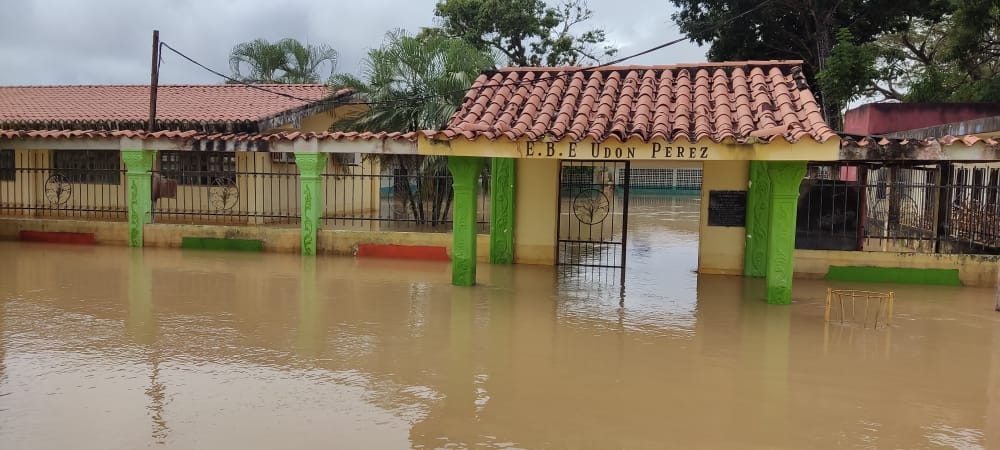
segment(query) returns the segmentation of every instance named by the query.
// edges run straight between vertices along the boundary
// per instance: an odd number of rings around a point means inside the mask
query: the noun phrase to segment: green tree
[[[618,50],[607,42],[605,30],[593,28],[578,34],[574,30],[594,17],[585,0],[564,0],[556,7],[548,7],[543,0],[441,0],[435,6],[435,14],[441,21],[441,30],[447,35],[459,38],[484,51],[490,50],[502,53],[509,65],[516,66],[542,66],[575,65],[586,62],[598,63],[603,58],[613,56]]]
[[[863,44],[884,33],[906,29],[910,17],[938,18],[952,7],[946,0],[763,0],[670,0],[681,9],[672,16],[681,30],[699,44],[709,44],[708,58],[713,61],[763,59],[802,59],[807,78],[812,79],[826,67],[835,43],[837,30],[847,29],[855,44]],[[828,121],[835,122],[839,121],[839,111],[827,101],[821,89],[817,89]],[[747,11],[735,21],[730,21]]]
[[[825,89],[837,90],[840,104],[860,97],[881,100],[925,102],[969,102],[1000,101],[1000,4],[987,0],[962,0],[953,2],[953,13],[934,19],[911,18],[907,28],[900,31],[882,34],[871,43],[859,44],[848,36],[840,36],[833,53],[842,53],[844,57],[831,62],[820,77]]]
[[[273,43],[261,38],[238,44],[231,50],[229,60],[233,78],[247,83],[317,83],[321,81],[321,70],[325,64],[330,70],[329,77],[335,68],[338,55],[336,51],[325,45],[304,44],[295,39],[287,38]]]
[[[458,39],[431,33],[413,37],[402,31],[389,32],[382,47],[370,50],[364,59],[362,77],[346,74],[337,74],[331,78],[330,85],[333,90],[352,88],[362,100],[368,102],[368,109],[333,125],[336,130],[403,132],[443,128],[460,105],[467,90],[482,71],[495,67],[495,58]],[[447,219],[452,199],[445,157],[424,157],[413,155],[382,155],[383,164],[398,167],[399,173],[394,182],[394,191],[400,201],[406,204],[417,223],[437,224]]]

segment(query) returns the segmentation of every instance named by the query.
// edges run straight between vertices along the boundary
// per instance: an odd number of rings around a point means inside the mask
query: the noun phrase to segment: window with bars
[[[211,152],[175,151],[161,151],[160,156],[160,173],[163,177],[176,180],[179,185],[199,185],[203,186],[216,185],[233,185],[236,181],[236,158],[234,153]]]
[[[66,182],[85,184],[119,184],[121,179],[120,152],[113,150],[53,150],[52,155],[51,168],[54,175],[63,177]]]
[[[0,181],[14,181],[16,177],[15,166],[15,154],[14,150],[6,149],[0,149]]]

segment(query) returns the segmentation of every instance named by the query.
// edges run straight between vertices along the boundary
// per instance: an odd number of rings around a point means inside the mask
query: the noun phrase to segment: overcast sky
[[[157,28],[163,41],[210,67],[228,74],[228,52],[237,43],[261,37],[271,40],[290,37],[309,42],[329,44],[341,54],[337,72],[359,73],[361,59],[367,50],[380,45],[386,31],[399,27],[415,33],[419,28],[434,25],[433,10],[436,0],[13,0],[4,1],[3,14],[7,19],[0,29],[0,85],[15,85],[148,83],[152,30]],[[622,57],[680,37],[669,17],[674,10],[667,0],[632,0],[623,8],[623,0],[589,0],[595,15],[592,25],[603,27],[612,42],[619,46]],[[215,83],[223,80],[169,53],[164,53],[160,83]],[[632,60],[627,64],[667,64],[705,61],[703,50],[688,41]]]

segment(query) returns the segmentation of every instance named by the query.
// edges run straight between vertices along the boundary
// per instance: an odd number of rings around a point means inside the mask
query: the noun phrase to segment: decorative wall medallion
[[[68,203],[72,195],[72,185],[64,175],[60,174],[55,174],[48,177],[44,186],[45,195],[50,204],[55,205],[64,205]]]
[[[209,200],[211,207],[215,210],[229,211],[237,205],[239,198],[239,191],[236,185],[233,184],[231,179],[220,177],[214,180],[209,190]]]
[[[578,193],[573,200],[573,212],[577,219],[586,224],[594,225],[603,222],[607,217],[610,211],[610,202],[606,194],[600,190],[596,189],[587,189]]]

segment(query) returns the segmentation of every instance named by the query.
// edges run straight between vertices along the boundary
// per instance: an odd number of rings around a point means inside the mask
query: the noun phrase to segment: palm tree
[[[323,65],[328,64],[330,69],[325,78],[331,77],[337,64],[338,52],[325,44],[315,45],[303,44],[297,40],[288,38],[280,41],[276,44],[283,50],[286,56],[285,64],[281,67],[284,73],[280,81],[284,83],[302,84],[320,82],[320,70]]]
[[[397,131],[402,132],[443,128],[459,106],[468,88],[483,70],[495,67],[496,58],[477,49],[462,40],[434,34],[426,34],[413,37],[400,30],[388,32],[383,47],[370,50],[364,61],[364,79],[350,74],[339,74],[332,77],[330,83],[333,89],[351,88],[370,104],[368,110],[334,124],[334,129],[360,131]],[[413,218],[419,223],[437,224],[447,219],[451,204],[449,175],[445,158],[432,156],[383,156],[381,161],[400,168],[394,190],[410,208]],[[427,200],[432,203],[429,216],[424,206]],[[410,173],[415,174],[415,186],[410,183]]]
[[[272,43],[263,38],[237,44],[231,51],[229,60],[234,79],[247,83],[316,83],[320,81],[320,70],[324,64],[329,64],[331,75],[336,65],[338,53],[327,45],[319,45],[303,44],[295,39],[288,38]]]

